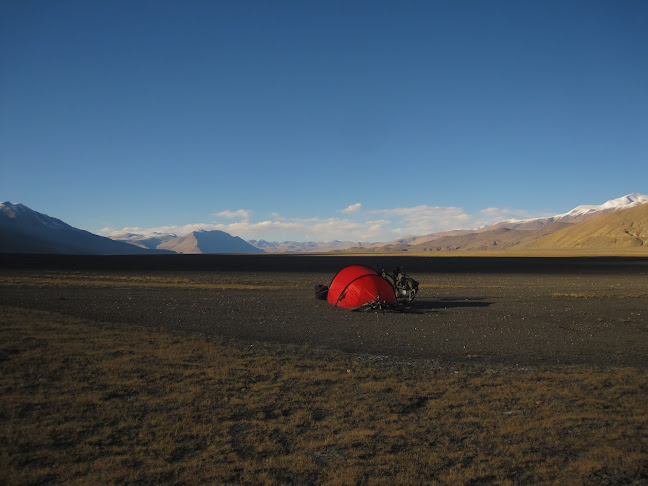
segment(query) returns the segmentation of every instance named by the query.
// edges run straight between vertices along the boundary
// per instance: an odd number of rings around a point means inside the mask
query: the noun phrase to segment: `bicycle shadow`
[[[450,297],[444,297],[437,299],[428,298],[426,299],[417,299],[412,305],[409,312],[418,313],[439,312],[437,311],[453,308],[465,308],[472,307],[477,308],[484,307],[488,307],[494,303],[490,301],[487,301],[485,297],[475,297],[454,296]]]

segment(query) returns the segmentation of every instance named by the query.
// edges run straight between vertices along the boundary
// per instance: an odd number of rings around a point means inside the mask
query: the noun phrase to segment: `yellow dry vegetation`
[[[412,250],[381,252],[332,252],[328,254],[320,254],[316,256],[373,256],[400,258],[404,256],[431,257],[494,257],[498,258],[505,257],[564,257],[568,258],[579,257],[648,257],[648,245],[620,248],[555,248],[551,247],[535,248],[522,248],[522,244],[511,248],[486,250],[450,250],[430,251]]]
[[[0,307],[0,484],[268,484],[374,485],[469,484],[644,484],[648,479],[648,375],[646,370],[574,368],[525,370],[505,369],[440,370],[396,363],[386,366],[354,356],[267,344],[213,341],[202,337],[122,326],[109,326],[40,311]]]
[[[113,275],[61,273],[48,273],[28,275],[10,275],[0,276],[0,286],[25,287],[47,287],[56,286],[61,287],[78,286],[114,288],[169,288],[199,290],[279,290],[298,287],[298,283],[285,281],[280,283],[260,280],[253,282],[237,282],[233,281],[211,282],[197,281],[185,278],[169,277],[165,276],[161,277],[139,276],[132,275],[124,276]]]
[[[551,296],[553,298],[581,298],[585,299],[589,298],[596,299],[623,299],[632,298],[630,299],[646,298],[648,294],[646,293],[579,293],[552,293]]]
[[[564,248],[569,249],[596,250],[626,249],[644,255],[648,254],[648,204],[642,204],[635,207],[598,216],[581,223],[563,229],[529,242],[523,243],[518,247],[523,250],[559,249]]]

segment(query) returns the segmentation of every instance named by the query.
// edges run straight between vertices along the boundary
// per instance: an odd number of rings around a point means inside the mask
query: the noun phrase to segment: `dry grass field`
[[[0,368],[2,375],[0,394],[0,482],[4,484],[244,484],[409,485],[432,484],[646,484],[648,480],[648,379],[647,371],[630,368],[602,369],[578,367],[536,370],[433,371],[407,365],[386,367],[346,354],[267,344],[248,344],[128,326],[102,324],[47,312],[5,307],[0,308]]]
[[[422,283],[421,301],[411,314],[367,314],[346,312],[312,298],[312,283],[325,281],[346,260],[333,258],[214,258],[150,259],[147,268],[131,269],[140,259],[108,259],[95,269],[79,258],[56,262],[52,268],[2,269],[0,280],[0,485],[63,484],[404,485],[648,484],[648,368],[645,356],[648,322],[645,260],[584,260],[410,259],[404,264]]]

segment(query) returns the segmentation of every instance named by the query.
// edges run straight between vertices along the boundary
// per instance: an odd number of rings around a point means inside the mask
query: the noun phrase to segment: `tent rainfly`
[[[397,299],[392,285],[375,270],[367,266],[361,265],[354,265],[343,268],[336,274],[328,288],[327,302],[336,306],[349,309],[357,308],[371,302],[376,302],[382,304],[395,304]]]

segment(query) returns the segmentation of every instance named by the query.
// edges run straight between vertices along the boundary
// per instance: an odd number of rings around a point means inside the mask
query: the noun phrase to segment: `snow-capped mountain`
[[[580,205],[573,209],[567,212],[547,217],[524,219],[507,219],[489,226],[485,227],[485,229],[503,225],[522,225],[526,226],[533,225],[544,225],[555,222],[559,222],[571,224],[583,221],[598,214],[603,214],[633,207],[641,204],[648,203],[648,195],[636,193],[631,194],[607,201],[599,205]]]
[[[367,251],[411,251],[496,250],[511,248],[533,248],[531,242],[543,238],[541,243],[550,244],[553,240],[548,236],[555,234],[560,237],[556,244],[570,241],[568,236],[577,234],[580,242],[587,238],[580,230],[557,234],[595,219],[593,223],[582,227],[583,231],[594,231],[601,216],[618,213],[625,213],[617,220],[605,220],[606,227],[613,228],[605,238],[599,237],[596,241],[611,241],[612,235],[616,245],[637,245],[638,240],[643,245],[644,214],[648,198],[646,194],[633,193],[598,205],[581,205],[568,212],[549,217],[520,220],[506,220],[481,229],[448,231],[404,238],[388,243],[354,243],[346,241],[314,242],[270,242],[262,240],[245,241],[221,231],[197,231],[182,237],[171,234],[140,234],[130,233],[114,234],[107,238],[75,228],[62,221],[31,209],[24,205],[7,202],[0,204],[0,252],[19,253],[114,254],[175,253],[217,253]],[[630,242],[624,240],[625,235],[635,236]],[[627,212],[636,208],[638,212]]]
[[[593,250],[608,249],[633,249],[648,252],[648,204],[629,204],[611,212],[599,211],[593,216],[580,223],[570,225],[562,229],[519,245],[518,249],[525,250],[585,249]]]
[[[648,195],[645,195],[636,193],[632,193],[622,197],[610,200],[600,205],[581,205],[568,212],[554,216],[554,220],[567,220],[581,218],[584,216],[591,216],[596,214],[613,212],[622,209],[626,209],[643,204],[648,203]]]
[[[13,253],[83,254],[138,254],[151,253],[151,251],[109,239],[71,226],[61,220],[33,210],[22,204],[16,204],[9,202],[0,203],[0,252]]]
[[[581,205],[568,212],[549,217],[520,220],[506,220],[480,229],[443,232],[408,238],[406,241],[399,240],[373,247],[373,251],[470,251],[475,250],[484,251],[509,249],[582,223],[599,216],[629,209],[648,203],[648,196],[636,193],[628,195],[608,201],[599,205]]]

